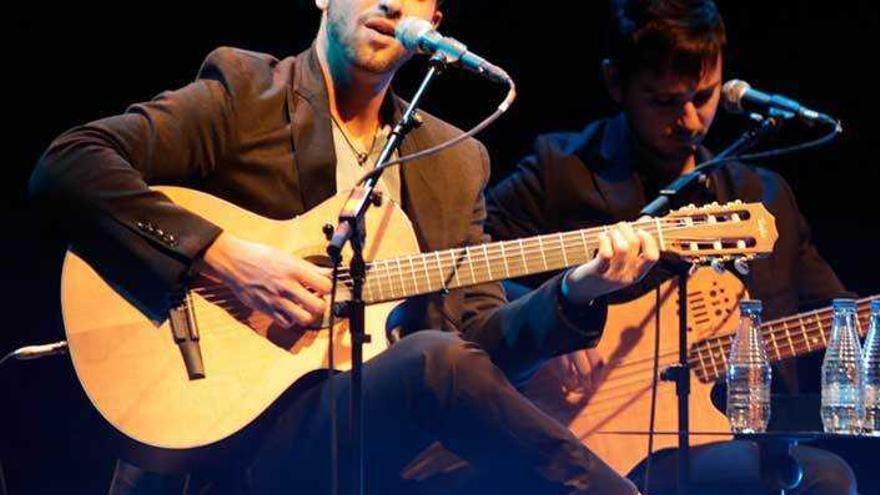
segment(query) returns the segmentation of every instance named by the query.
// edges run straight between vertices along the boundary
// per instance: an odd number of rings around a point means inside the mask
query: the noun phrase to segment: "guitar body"
[[[197,324],[205,378],[190,379],[179,348],[175,343],[169,321],[152,321],[110,286],[86,262],[71,251],[66,256],[62,278],[62,303],[65,328],[76,373],[90,400],[113,427],[138,444],[179,452],[214,445],[248,426],[300,378],[312,371],[328,367],[327,352],[329,330],[279,329],[267,316],[246,310],[229,291],[208,286],[190,291],[190,305]],[[241,238],[270,245],[315,261],[323,257],[325,242],[322,226],[334,222],[347,196],[339,194],[302,216],[285,222],[266,219],[212,196],[183,188],[157,187],[178,204],[217,223],[221,228]],[[382,206],[371,208],[366,218],[368,235],[365,253],[366,261],[420,252],[410,221],[392,201],[384,201]],[[372,341],[363,348],[365,361],[386,349],[385,320],[399,302],[387,302],[366,307],[367,329]],[[350,345],[346,320],[340,320],[335,329],[336,367],[343,370],[350,368]]]
[[[529,383],[527,394],[549,413],[566,424],[594,452],[618,472],[625,475],[648,455],[648,435],[651,413],[651,388],[655,342],[655,308],[659,306],[660,344],[659,371],[678,362],[678,281],[674,279],[663,283],[658,291],[652,291],[631,302],[610,306],[606,328],[596,350],[603,364],[594,372],[592,391],[586,395],[564,393],[558,376],[545,368]],[[726,272],[720,275],[708,268],[699,268],[688,281],[688,335],[690,344],[711,336],[734,333],[739,320],[739,301],[747,295],[744,287],[734,275]],[[696,433],[729,431],[729,424],[725,416],[714,407],[710,399],[711,383],[701,383],[692,372],[690,383],[690,430]],[[674,382],[659,381],[657,390],[655,432],[653,451],[677,446],[677,436],[669,433],[678,431],[677,398]],[[715,441],[731,439],[730,435],[697,435],[690,438],[691,445],[699,445]]]

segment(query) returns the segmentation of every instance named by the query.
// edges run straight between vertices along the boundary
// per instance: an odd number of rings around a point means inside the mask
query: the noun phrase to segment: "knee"
[[[416,358],[416,362],[429,367],[450,370],[474,368],[478,369],[492,363],[487,354],[476,344],[464,340],[454,333],[431,330],[424,330],[412,334],[400,340],[395,346],[403,347],[401,351],[412,357]]]
[[[821,495],[826,494],[850,494],[854,495],[858,493],[855,475],[846,461],[837,455],[827,451],[810,447],[800,446],[793,450],[793,454],[802,465],[804,470],[803,489],[804,493]]]
[[[421,353],[427,370],[435,373],[452,374],[458,379],[470,377],[490,377],[498,372],[487,353],[475,343],[467,341],[454,334],[446,332],[420,332],[425,334],[421,342]]]
[[[403,346],[401,350],[409,356],[409,365],[411,376],[421,376],[425,384],[433,393],[443,396],[449,393],[479,394],[499,387],[499,382],[507,382],[503,374],[492,362],[487,353],[474,343],[467,341],[452,333],[429,330],[412,333],[394,345]]]

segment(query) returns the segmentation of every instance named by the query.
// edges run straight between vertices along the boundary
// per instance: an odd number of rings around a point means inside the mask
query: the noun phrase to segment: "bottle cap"
[[[756,315],[760,316],[762,312],[762,302],[759,300],[753,300],[745,299],[740,302],[740,311],[742,315]]]
[[[835,310],[849,310],[856,311],[856,303],[855,299],[847,298],[836,298],[832,300],[832,305]]]

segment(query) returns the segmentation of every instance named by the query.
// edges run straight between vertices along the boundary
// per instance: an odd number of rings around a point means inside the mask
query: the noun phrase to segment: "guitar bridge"
[[[181,298],[181,302],[169,311],[169,320],[175,344],[179,347],[189,379],[193,380],[205,378],[205,371],[199,343],[199,337],[197,325],[192,307],[191,295],[187,292],[185,297]]]

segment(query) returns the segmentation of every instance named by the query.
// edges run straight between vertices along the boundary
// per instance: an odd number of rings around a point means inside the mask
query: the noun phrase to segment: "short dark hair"
[[[618,70],[623,83],[639,70],[649,69],[657,73],[671,72],[689,77],[698,78],[708,70],[713,69],[726,44],[726,31],[720,14],[713,0],[611,0],[612,19],[607,36],[607,56]]]

